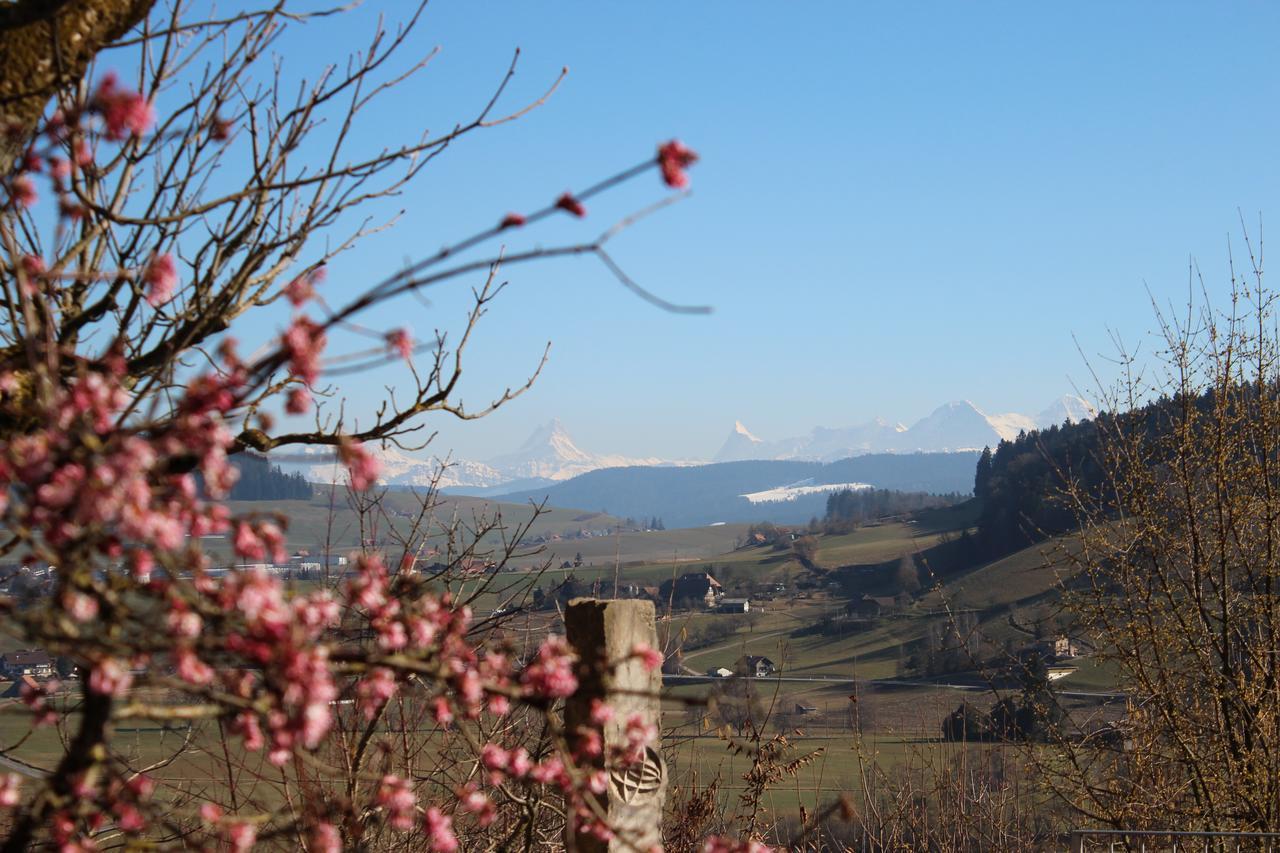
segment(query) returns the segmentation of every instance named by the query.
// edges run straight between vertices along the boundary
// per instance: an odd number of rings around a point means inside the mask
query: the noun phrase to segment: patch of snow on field
[[[785,486],[758,492],[740,495],[752,503],[788,502],[809,495],[836,492],[846,490],[862,490],[874,488],[871,484],[861,483],[812,484],[812,478]]]

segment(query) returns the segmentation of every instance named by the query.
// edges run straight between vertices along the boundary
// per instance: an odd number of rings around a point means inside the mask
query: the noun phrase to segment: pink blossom
[[[310,835],[310,849],[319,853],[341,853],[342,845],[340,833],[334,824],[326,822],[320,822],[313,826]]]
[[[487,769],[491,771],[504,771],[507,767],[509,760],[507,751],[497,744],[491,743],[487,743],[482,747],[480,760],[482,765]]]
[[[176,652],[177,672],[180,678],[189,683],[198,686],[203,686],[212,682],[214,675],[212,668],[204,662],[190,648],[181,648]]]
[[[529,774],[530,778],[541,784],[550,784],[558,782],[566,772],[563,762],[558,756],[553,755],[532,767]]]
[[[265,743],[257,714],[250,711],[242,711],[235,718],[232,724],[232,731],[240,735],[243,739],[245,749],[254,752],[261,750]]]
[[[698,161],[698,155],[679,141],[673,139],[659,147],[657,158],[664,182],[670,187],[680,189],[686,188],[689,182],[686,169]]]
[[[21,798],[20,786],[21,780],[17,774],[10,773],[5,775],[2,781],[0,781],[0,807],[5,808],[13,808],[20,804]]]
[[[115,806],[116,818],[116,825],[122,830],[128,833],[138,833],[146,827],[146,821],[142,814],[134,805],[127,803],[120,803]]]
[[[643,642],[638,642],[632,647],[631,656],[640,658],[645,669],[651,672],[661,668],[664,661],[664,654]]]
[[[210,802],[204,802],[199,809],[199,814],[204,822],[210,824],[215,824],[219,822],[223,815],[223,811],[221,807],[214,803]]]
[[[592,700],[590,711],[590,719],[593,725],[602,726],[612,720],[615,715],[614,708],[601,700],[597,698]]]
[[[132,676],[125,664],[115,658],[106,657],[93,664],[88,681],[88,686],[91,691],[102,695],[121,697],[127,692],[132,680]]]
[[[495,805],[489,797],[481,791],[475,783],[471,782],[457,793],[460,808],[464,811],[475,815],[478,823],[482,827],[490,825],[496,818],[497,814]]]
[[[577,659],[563,637],[551,636],[542,643],[535,658],[520,676],[527,693],[534,697],[551,699],[568,697],[577,689],[577,679],[572,670]]]
[[[447,726],[454,721],[454,714],[448,700],[442,696],[437,696],[432,702],[432,714],[437,723],[442,726]]]
[[[308,385],[312,385],[318,380],[320,371],[320,356],[326,345],[326,337],[321,326],[309,318],[300,316],[295,318],[282,339],[284,349],[289,359],[289,371]]]
[[[83,168],[92,164],[95,159],[95,153],[86,140],[81,139],[76,143],[74,151],[74,164],[78,167]]]
[[[10,185],[10,198],[14,205],[20,208],[28,208],[34,205],[39,198],[33,181],[28,175],[19,175],[13,179]]]
[[[238,521],[235,526],[235,533],[233,543],[233,547],[237,555],[246,559],[258,561],[263,560],[266,555],[266,548],[258,534],[250,523],[243,521]]]
[[[320,591],[307,596],[293,598],[292,605],[297,622],[314,633],[337,623],[340,613],[340,608],[338,603],[328,591]]]
[[[424,816],[424,826],[427,836],[429,849],[435,853],[455,853],[459,847],[457,839],[452,829],[452,821],[450,817],[443,814],[436,806],[429,807]]]
[[[408,782],[394,775],[388,774],[383,777],[376,796],[376,804],[387,811],[389,825],[396,830],[407,831],[412,828],[415,808],[417,803],[416,797],[410,789]]]
[[[509,771],[512,776],[519,778],[523,778],[529,774],[533,765],[527,750],[523,747],[518,747],[509,752]]]
[[[556,200],[555,207],[580,218],[586,216],[586,210],[582,203],[569,192],[565,192]]]
[[[76,589],[69,588],[64,591],[62,598],[63,609],[77,622],[87,622],[94,619],[97,615],[99,610],[99,604],[97,599]]]
[[[400,357],[408,361],[412,358],[414,343],[412,338],[406,329],[396,329],[386,335],[386,343],[388,348],[398,353]]]
[[[101,81],[90,103],[90,108],[101,114],[106,128],[106,136],[113,140],[123,139],[127,132],[138,137],[146,132],[155,120],[154,109],[141,94],[118,88],[118,82],[114,73],[108,73]]]
[[[575,743],[575,754],[579,759],[590,760],[597,758],[603,754],[603,740],[600,732],[589,728],[579,729],[578,737]]]
[[[295,307],[300,307],[315,296],[314,286],[315,282],[310,274],[304,274],[296,277],[286,284],[284,292],[290,303]]]
[[[148,286],[146,301],[153,307],[158,307],[172,300],[177,281],[177,275],[175,262],[173,256],[168,253],[156,255],[149,263],[144,274],[144,279]]]
[[[39,291],[41,282],[47,271],[43,258],[36,255],[27,254],[22,256],[19,268],[23,274],[20,278],[23,290],[28,296],[33,296]]]
[[[253,824],[246,822],[235,822],[228,827],[227,834],[232,850],[236,853],[242,853],[252,849],[257,839],[257,829]]]
[[[310,392],[306,388],[295,386],[289,392],[287,396],[285,408],[286,412],[293,415],[305,414],[311,408],[312,402],[312,397]]]
[[[643,760],[647,746],[657,741],[658,737],[658,730],[656,725],[647,721],[643,714],[635,713],[628,717],[624,730],[627,738],[627,745],[621,756],[624,763],[634,764]]]
[[[268,554],[273,562],[278,563],[286,562],[288,558],[283,530],[274,522],[264,522],[259,525],[258,533]]]
[[[60,182],[69,179],[71,172],[71,164],[67,159],[60,157],[49,157],[50,176],[56,181]]]
[[[386,651],[397,651],[404,648],[408,645],[408,636],[403,623],[397,620],[379,617],[374,619],[374,626],[377,632],[378,647]]]
[[[505,229],[513,227],[520,227],[526,224],[526,216],[513,212],[507,214],[500,223],[499,229]]]
[[[200,635],[203,625],[203,620],[199,614],[192,611],[185,606],[176,603],[166,616],[166,625],[173,636],[179,638],[194,639]]]
[[[357,693],[361,709],[366,719],[373,719],[377,712],[397,691],[398,687],[395,673],[387,667],[375,667],[357,684]]]
[[[347,587],[348,600],[370,612],[379,611],[387,604],[388,575],[386,567],[381,558],[375,554],[362,554],[356,559],[355,572]]]
[[[365,491],[376,482],[380,468],[379,461],[358,442],[346,441],[338,446],[339,458],[348,469],[352,488],[357,491]]]

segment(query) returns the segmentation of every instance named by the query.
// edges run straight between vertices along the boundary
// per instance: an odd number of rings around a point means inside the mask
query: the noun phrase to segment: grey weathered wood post
[[[654,604],[643,600],[602,600],[582,598],[571,601],[565,613],[567,639],[581,660],[579,690],[565,701],[565,726],[571,740],[579,727],[593,727],[591,720],[592,701],[597,699],[608,704],[615,712],[612,720],[599,727],[607,755],[611,746],[626,746],[626,720],[638,712],[648,724],[660,729],[660,703],[661,671],[648,672],[641,661],[630,656],[637,642],[657,648]],[[599,851],[647,851],[661,843],[661,819],[668,777],[658,744],[654,744],[641,765],[627,768],[608,767],[609,789],[598,799],[617,838],[607,843],[587,834],[567,830],[566,847],[576,853],[595,853]]]

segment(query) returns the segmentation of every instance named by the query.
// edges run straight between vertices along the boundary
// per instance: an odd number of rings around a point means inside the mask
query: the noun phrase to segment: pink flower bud
[[[565,192],[556,200],[555,207],[580,218],[586,216],[586,210],[582,203],[569,192]]]

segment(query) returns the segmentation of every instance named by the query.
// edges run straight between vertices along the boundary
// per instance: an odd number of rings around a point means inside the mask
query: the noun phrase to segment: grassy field
[[[654,585],[685,572],[710,569],[732,590],[786,584],[786,594],[753,594],[751,613],[734,615],[659,610],[658,638],[667,649],[682,647],[686,672],[703,673],[715,667],[731,667],[743,654],[767,655],[790,680],[753,683],[753,702],[770,711],[766,734],[788,731],[793,747],[788,760],[822,750],[772,790],[764,805],[778,815],[812,807],[840,793],[860,791],[867,778],[974,757],[979,761],[1002,746],[963,747],[938,741],[942,718],[963,701],[989,707],[993,694],[922,682],[902,683],[904,652],[959,612],[976,614],[976,628],[997,642],[1026,643],[1025,623],[1052,604],[1064,567],[1043,556],[1071,543],[1053,541],[949,577],[883,617],[823,635],[812,628],[845,609],[846,595],[828,572],[838,567],[870,567],[923,551],[958,534],[972,525],[971,508],[931,511],[834,536],[819,536],[814,569],[804,568],[787,546],[736,547],[745,538],[746,524],[556,540],[552,537],[614,524],[612,516],[551,509],[536,520],[530,534],[552,538],[540,556],[526,560],[530,567],[550,558],[555,567],[539,576],[524,570],[481,578],[492,586],[475,604],[480,616],[536,584],[549,591],[569,574],[558,563],[581,553],[584,564],[572,574],[607,598],[614,583]],[[672,779],[719,779],[723,797],[742,794],[750,754],[715,734],[723,720],[712,715],[727,683],[703,682],[669,687],[664,692],[664,724],[671,731]],[[281,510],[290,516],[289,547],[314,549],[327,538],[337,547],[356,548],[362,538],[389,541],[408,532],[414,496],[393,492],[384,498],[388,528],[361,531],[351,508],[330,509],[326,501],[236,504],[233,512]],[[178,786],[223,786],[221,742],[215,726],[188,732],[153,728],[118,732],[118,743],[136,768],[172,757],[158,772]],[[48,768],[60,757],[63,745],[55,729],[25,733],[25,712],[0,699],[0,745],[12,759]],[[532,517],[531,508],[494,505],[478,499],[452,499],[437,514],[471,518],[499,511],[509,528]],[[1104,692],[1114,689],[1116,672],[1088,659],[1080,659],[1075,673],[1056,683],[1061,689]],[[555,610],[516,618],[507,628],[509,637],[539,638],[559,627]],[[260,756],[243,756],[246,778],[259,770]],[[0,646],[20,648],[19,641],[0,632]],[[963,673],[943,680],[965,684]]]
[[[616,559],[627,564],[681,561],[711,557],[731,550],[748,526],[741,524],[651,532],[637,531],[600,535],[620,524],[621,520],[603,513],[545,507],[536,513],[531,505],[498,503],[478,498],[448,496],[440,499],[430,515],[436,521],[421,528],[430,532],[428,543],[444,547],[439,527],[456,519],[472,530],[498,519],[501,526],[483,539],[484,548],[493,549],[528,524],[525,540],[544,539],[544,543],[523,548],[516,564],[532,566],[550,560],[555,566],[580,554],[585,562],[612,568]],[[422,500],[410,492],[386,492],[381,499],[381,509],[362,528],[360,518],[341,491],[330,500],[327,490],[308,501],[238,501],[228,503],[233,514],[280,514],[288,518],[287,547],[319,552],[327,545],[337,552],[358,548],[363,539],[393,548],[408,537],[415,524],[421,524]],[[211,552],[225,557],[228,551],[226,540],[210,539],[205,543]],[[585,530],[595,535],[579,539]]]

